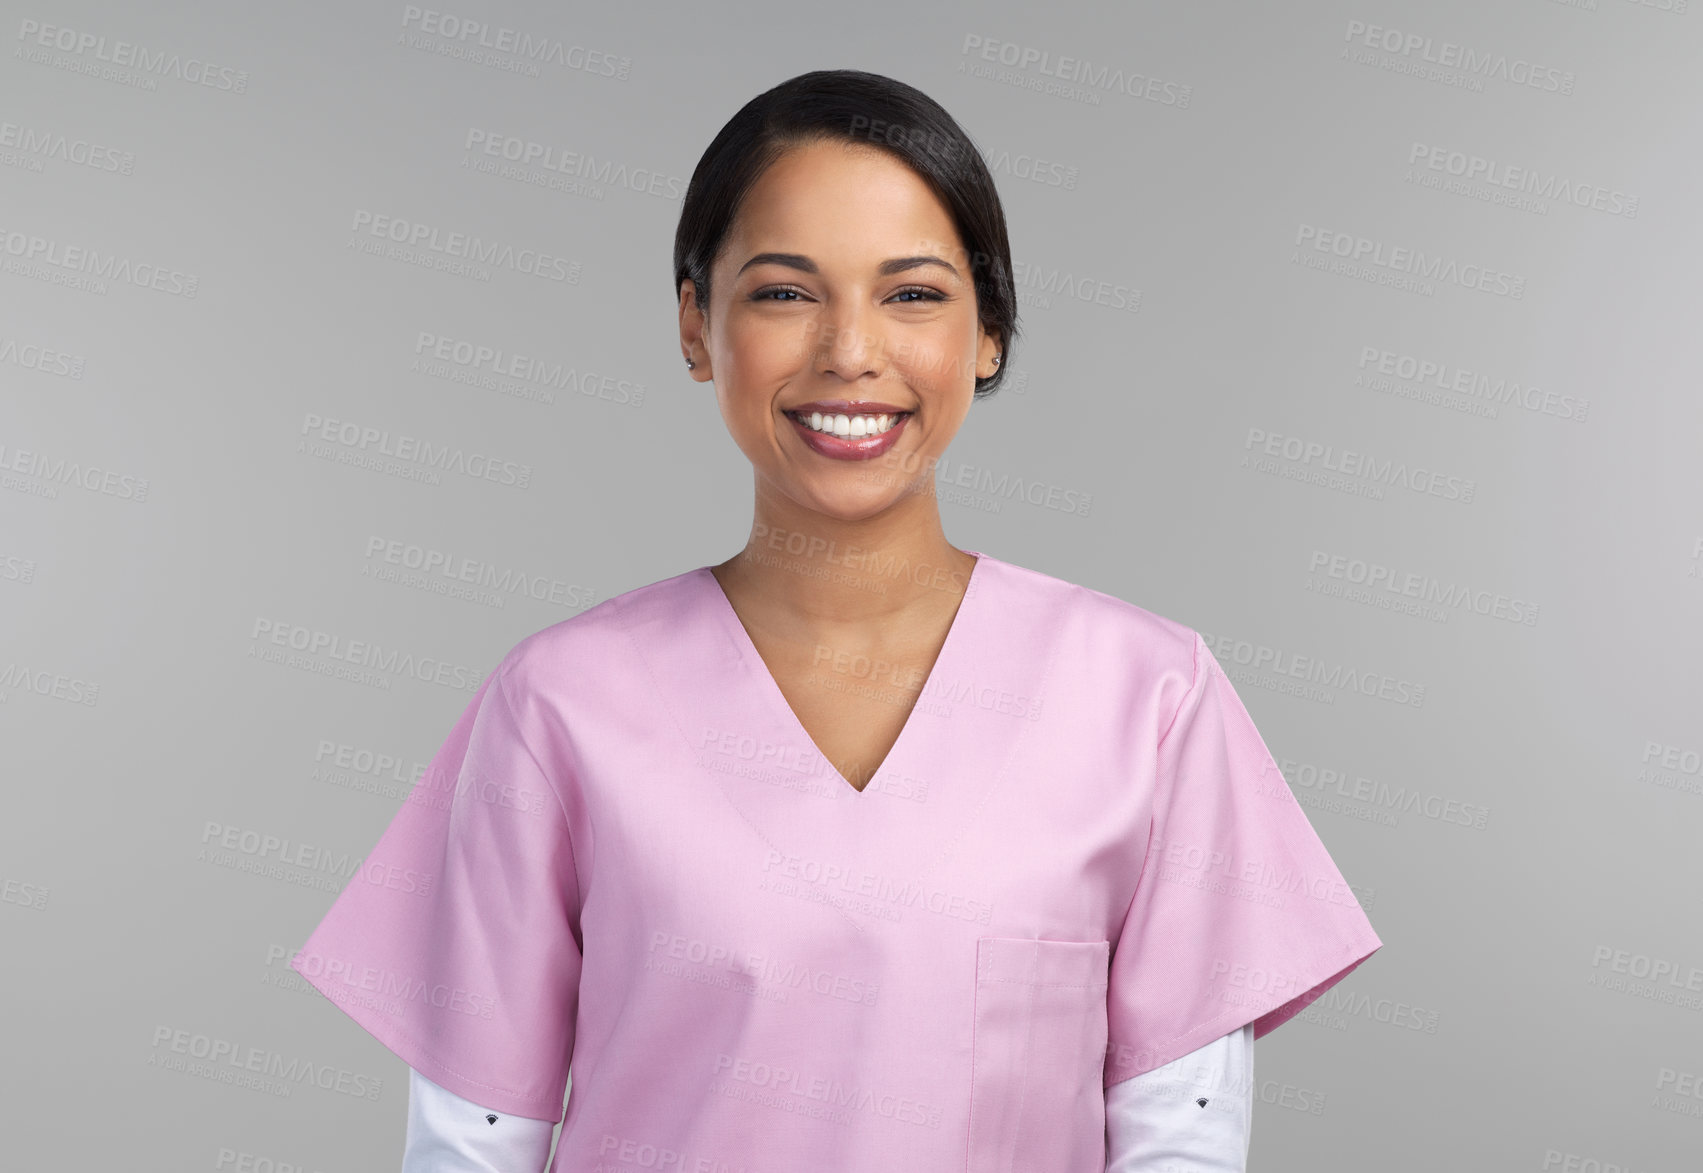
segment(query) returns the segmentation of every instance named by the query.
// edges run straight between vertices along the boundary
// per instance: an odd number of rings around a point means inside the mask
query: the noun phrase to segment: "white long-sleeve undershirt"
[[[1107,1173],[1244,1173],[1251,1142],[1254,1026],[1249,1023],[1157,1069],[1112,1085],[1106,1089]]]
[[[452,1093],[411,1068],[408,1123],[401,1173],[543,1173],[548,1162],[555,1125],[552,1121],[495,1112]]]

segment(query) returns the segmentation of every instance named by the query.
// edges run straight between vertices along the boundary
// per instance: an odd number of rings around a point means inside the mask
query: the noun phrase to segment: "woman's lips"
[[[842,437],[817,431],[799,420],[795,411],[788,411],[786,415],[795,430],[812,450],[827,457],[844,460],[866,460],[879,456],[892,447],[910,419],[911,412],[896,413],[899,418],[885,432],[859,437]]]
[[[888,414],[897,415],[906,410],[894,404],[877,401],[828,398],[794,405],[786,410],[790,412],[797,412],[807,415],[814,411],[819,411],[825,414],[870,415]]]

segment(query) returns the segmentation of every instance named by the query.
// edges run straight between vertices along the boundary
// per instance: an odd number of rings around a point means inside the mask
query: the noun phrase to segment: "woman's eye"
[[[917,304],[921,302],[942,302],[947,300],[946,296],[935,290],[925,287],[905,287],[891,296],[902,304]],[[795,301],[804,296],[803,291],[790,287],[770,287],[753,292],[750,300]]]

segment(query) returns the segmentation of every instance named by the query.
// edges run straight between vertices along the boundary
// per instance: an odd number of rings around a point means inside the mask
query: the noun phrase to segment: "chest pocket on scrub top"
[[[986,937],[978,938],[967,1173],[1104,1173],[1105,1109],[1103,1078],[1108,1030],[1106,1000],[1110,946],[1108,941],[1073,941]]]

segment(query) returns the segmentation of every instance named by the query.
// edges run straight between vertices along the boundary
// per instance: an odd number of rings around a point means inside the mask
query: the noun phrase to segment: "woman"
[[[1040,1170],[1076,1173],[1243,1169],[1252,1114],[1252,1040],[1286,1021],[1381,946],[1206,644],[1192,629],[1112,597],[947,542],[932,473],[974,401],[997,388],[1017,329],[1009,247],[997,191],[974,146],[944,110],[909,85],[855,70],[796,77],[749,102],[717,135],[692,176],[674,245],[681,345],[692,379],[713,385],[724,423],[755,471],[752,537],[733,558],[636,589],[520,641],[486,679],[414,792],[293,964],[413,1069],[405,1169],[538,1173],[563,1120],[552,1170]]]

